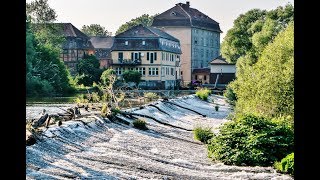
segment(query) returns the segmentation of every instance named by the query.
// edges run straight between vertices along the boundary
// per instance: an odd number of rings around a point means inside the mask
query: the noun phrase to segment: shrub
[[[293,175],[294,173],[294,153],[290,153],[292,154],[289,154],[284,158],[280,161],[282,162],[276,162],[274,165],[274,166],[277,170],[279,172],[287,173]]]
[[[194,139],[198,140],[206,144],[209,142],[207,141],[213,137],[213,131],[212,133],[211,128],[207,128],[197,127],[193,130],[194,135]]]
[[[207,100],[209,95],[211,94],[211,90],[210,90],[206,88],[200,88],[200,89],[196,91],[196,96],[200,98],[201,99],[206,101]]]
[[[219,110],[219,106],[217,104],[215,107],[216,112],[217,111]]]
[[[144,120],[138,119],[134,121],[133,120],[133,124],[135,128],[143,130],[147,130],[148,128],[146,126],[146,122]]]
[[[241,165],[258,166],[271,166],[274,162],[283,158],[284,156],[293,151],[294,141],[294,135],[292,129],[284,124],[278,124],[273,122],[269,119],[252,115],[244,115],[231,122],[226,123],[220,127],[220,133],[209,141],[208,146],[208,153],[209,157],[227,164]]]
[[[226,98],[228,103],[234,106],[235,106],[235,103],[237,99],[236,95],[231,87],[228,85],[226,88],[226,92],[225,90],[224,95]]]
[[[149,93],[144,93],[144,97],[146,98],[150,101],[154,100],[152,99],[157,99],[158,97],[158,95],[157,94],[152,92],[147,92]]]

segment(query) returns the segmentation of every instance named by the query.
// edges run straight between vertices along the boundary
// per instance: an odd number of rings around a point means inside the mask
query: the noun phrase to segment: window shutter
[[[149,52],[147,52],[147,60],[149,60]]]
[[[141,52],[139,52],[138,59],[141,60]]]
[[[134,53],[132,51],[131,56],[131,60],[134,60]]]
[[[157,60],[157,52],[154,52],[154,60]]]

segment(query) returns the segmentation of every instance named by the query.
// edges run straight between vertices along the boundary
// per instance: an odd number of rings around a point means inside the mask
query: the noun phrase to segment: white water
[[[293,179],[292,177],[276,173],[274,169],[270,167],[244,167],[223,165],[222,163],[212,162],[207,156],[206,146],[194,140],[191,132],[171,127],[160,124],[150,119],[144,118],[147,122],[148,131],[142,131],[126,125],[106,122],[92,118],[87,118],[82,120],[90,123],[86,125],[78,121],[72,121],[64,122],[62,126],[58,127],[54,124],[43,133],[48,137],[44,137],[42,141],[30,146],[26,146],[26,175],[27,179],[223,179]],[[230,111],[230,107],[225,102],[221,96],[211,96],[220,107],[218,112],[214,110],[214,104],[202,101],[192,95],[181,98],[170,100],[180,105],[197,111],[208,116],[204,117],[191,111],[172,105],[161,102],[154,103],[158,107],[166,112],[170,115],[161,112],[151,106],[147,106],[143,109],[134,108],[127,111],[153,116],[159,120],[170,124],[188,129],[193,129],[196,125],[200,125],[215,128],[228,120],[225,119]],[[33,118],[43,108],[32,106],[27,106],[27,112],[28,118]],[[56,107],[45,107],[47,111],[54,112]],[[122,117],[120,117],[128,121],[132,120]]]

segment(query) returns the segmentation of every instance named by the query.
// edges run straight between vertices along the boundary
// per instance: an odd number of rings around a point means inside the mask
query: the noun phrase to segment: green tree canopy
[[[57,17],[55,10],[48,6],[48,0],[36,0],[30,3],[26,3],[26,12],[31,21],[35,23],[46,23],[55,21]]]
[[[258,61],[252,66],[247,66],[236,80],[230,84],[237,96],[236,109],[236,113],[247,113],[266,116],[265,117],[285,116],[289,115],[293,117],[294,111],[294,26],[291,22],[288,27],[277,35],[273,42],[268,44],[262,53]]]
[[[140,72],[136,71],[125,71],[122,75],[123,79],[124,77],[125,82],[132,82],[136,83],[137,86],[141,80],[142,75],[141,74]]]
[[[280,6],[273,10],[268,11],[264,10],[256,9],[251,10],[244,14],[242,14],[234,21],[234,25],[227,33],[222,43],[221,48],[221,52],[223,56],[230,62],[235,63],[243,56],[248,56],[244,59],[250,59],[251,62],[247,63],[251,65],[255,63],[266,45],[273,40],[276,35],[282,30],[287,27],[289,22],[293,21],[294,9],[292,4],[288,4],[284,7]]]
[[[90,25],[83,25],[81,31],[87,35],[90,36],[112,36],[112,32],[109,32],[109,31],[105,29],[106,28],[98,24],[92,24]]]
[[[117,31],[116,30],[116,35],[121,33],[131,28],[140,24],[143,24],[145,26],[151,26],[153,21],[154,16],[155,16],[158,14],[151,16],[147,14],[144,14],[136,18],[132,19],[128,22],[127,22],[119,27]]]
[[[78,84],[82,84],[86,86],[91,86],[95,81],[96,83],[100,82],[100,77],[103,71],[103,70],[98,67],[100,67],[100,63],[98,59],[93,55],[85,55],[79,62],[77,65]]]

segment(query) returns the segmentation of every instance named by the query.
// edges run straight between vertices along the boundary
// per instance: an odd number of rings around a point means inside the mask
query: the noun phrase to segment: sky
[[[71,23],[80,30],[83,25],[99,24],[114,34],[120,26],[134,18],[141,16],[143,14],[153,15],[157,13],[161,13],[171,8],[180,2],[186,3],[186,0],[48,0],[49,6],[55,10],[57,14],[57,22],[67,23]],[[294,4],[294,0],[188,0],[190,2],[190,7],[197,9],[219,23],[220,28],[223,32],[220,39],[221,43],[228,30],[233,27],[233,22],[239,15],[247,12],[247,11],[255,8],[269,10],[277,8],[279,6],[283,6],[289,3]],[[35,0],[26,0],[27,4]]]

